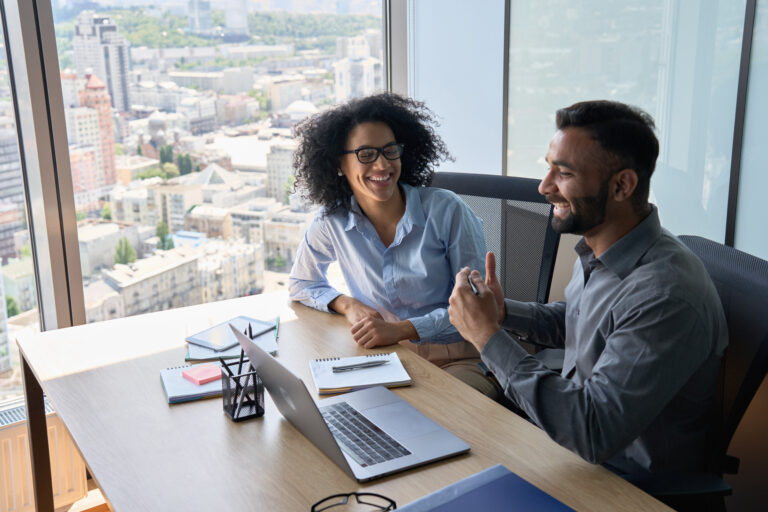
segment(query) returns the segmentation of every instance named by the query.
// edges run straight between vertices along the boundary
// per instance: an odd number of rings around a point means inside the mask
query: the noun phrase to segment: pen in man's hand
[[[372,361],[361,363],[347,365],[337,366],[332,366],[332,371],[335,373],[350,371],[380,366],[386,364],[388,364],[389,360],[382,360],[380,361]]]
[[[479,295],[479,292],[472,281],[469,275],[467,276],[467,280],[472,290],[475,295]]]

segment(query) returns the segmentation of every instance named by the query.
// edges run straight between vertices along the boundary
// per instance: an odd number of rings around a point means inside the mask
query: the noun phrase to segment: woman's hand
[[[329,308],[345,316],[349,323],[353,325],[366,318],[374,318],[383,319],[379,312],[356,299],[344,295],[340,295],[329,303]]]
[[[379,346],[384,346],[394,344],[402,340],[413,339],[418,339],[418,334],[410,321],[387,322],[381,318],[377,318],[369,316],[352,325],[351,332],[357,344],[369,349]]]

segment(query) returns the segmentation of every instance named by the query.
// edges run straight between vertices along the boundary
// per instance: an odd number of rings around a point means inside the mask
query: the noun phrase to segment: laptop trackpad
[[[398,402],[363,410],[363,414],[367,417],[374,423],[378,425],[390,435],[396,439],[403,440],[421,436],[442,428],[438,424],[426,417],[410,405],[404,402]]]

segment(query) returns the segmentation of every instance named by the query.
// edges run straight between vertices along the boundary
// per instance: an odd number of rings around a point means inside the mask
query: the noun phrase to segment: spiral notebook
[[[195,400],[212,397],[221,396],[222,392],[222,385],[221,378],[201,385],[193,383],[182,376],[183,371],[196,368],[203,365],[184,365],[160,370],[161,381],[169,404],[172,404]]]
[[[372,354],[361,356],[329,358],[310,360],[309,364],[314,383],[319,395],[326,395],[342,393],[381,385],[390,388],[410,385],[412,381],[396,353],[387,353],[385,354]],[[332,368],[341,366],[358,365],[380,361],[386,363],[377,366],[357,369],[350,371],[335,373]]]

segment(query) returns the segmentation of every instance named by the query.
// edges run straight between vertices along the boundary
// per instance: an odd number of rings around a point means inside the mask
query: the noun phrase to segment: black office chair
[[[560,236],[551,228],[552,207],[537,190],[539,181],[532,179],[468,173],[437,172],[431,186],[450,190],[459,195],[482,220],[488,250],[493,251],[497,259],[497,273],[507,298],[523,301],[546,302],[548,298]]]
[[[728,447],[737,427],[768,371],[768,316],[765,309],[768,304],[768,261],[701,237],[684,235],[679,237],[704,263],[716,287],[724,309],[728,326],[729,340],[721,368],[712,416],[709,474],[668,475],[642,485],[647,491],[676,508],[688,510],[725,510],[724,497],[732,493],[731,487],[722,478],[723,474],[736,474],[739,460],[727,454]]]

